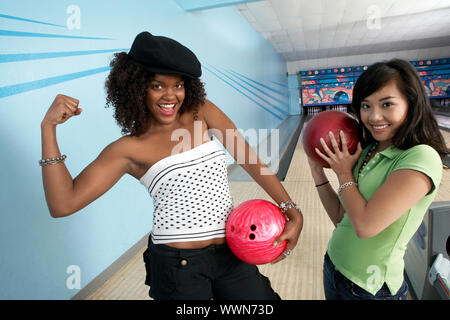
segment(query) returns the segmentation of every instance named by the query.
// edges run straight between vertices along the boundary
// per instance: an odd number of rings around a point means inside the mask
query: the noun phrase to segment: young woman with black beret
[[[150,296],[156,299],[280,299],[267,278],[260,274],[256,266],[244,263],[233,255],[226,244],[225,225],[227,217],[233,208],[228,183],[224,150],[211,137],[211,132],[217,136],[224,146],[244,146],[247,159],[254,153],[241,135],[234,135],[227,142],[227,129],[237,132],[234,124],[220,109],[207,99],[200,77],[201,66],[194,53],[175,40],[143,32],[137,35],[129,52],[116,53],[111,63],[111,71],[106,82],[107,104],[114,108],[114,116],[124,136],[110,144],[74,179],[64,164],[65,156],[60,153],[56,135],[56,126],[82,113],[78,99],[58,94],[41,123],[42,135],[42,175],[47,203],[52,217],[64,217],[79,211],[105,193],[125,174],[133,176],[147,188],[154,201],[153,227],[144,259],[147,272],[146,284],[150,285]],[[268,174],[268,169],[256,156],[256,163],[245,162],[240,164],[272,198],[275,202],[283,207],[288,220],[284,231],[275,244],[287,240],[286,250],[273,262],[277,262],[288,256],[297,243],[303,224],[302,214],[274,174]],[[233,148],[228,151],[238,160]]]

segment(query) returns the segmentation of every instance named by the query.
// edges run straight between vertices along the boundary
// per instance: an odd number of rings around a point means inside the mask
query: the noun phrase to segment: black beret
[[[201,65],[194,53],[189,49],[173,39],[161,36],[154,36],[148,32],[141,32],[134,40],[128,55],[131,59],[146,69],[154,73],[163,74],[177,74],[193,78],[201,77]]]

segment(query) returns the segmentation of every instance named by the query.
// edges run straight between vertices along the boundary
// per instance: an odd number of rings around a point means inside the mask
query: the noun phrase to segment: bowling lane
[[[323,256],[326,251],[328,243],[334,228],[323,207],[317,194],[300,138],[298,142],[284,182],[282,183],[293,199],[302,210],[304,217],[304,227],[297,246],[293,251],[290,257],[281,263],[273,265],[267,265],[259,266],[260,271],[270,278],[273,286],[283,299],[296,299],[319,300],[324,299],[322,279],[323,265]],[[257,198],[265,199],[270,201],[270,197],[255,183],[249,182],[245,183],[233,182],[230,186],[233,199],[235,206],[245,200]],[[444,167],[443,177],[435,201],[450,201],[450,170]],[[331,169],[325,169],[325,173],[334,189],[338,188],[338,181]],[[450,147],[450,132],[441,130],[446,142]]]
[[[450,117],[442,115],[436,114],[438,115],[435,115],[436,118],[440,127],[447,130],[450,130]]]
[[[273,287],[280,295],[284,299],[308,299],[317,300],[324,299],[324,295],[322,281],[322,268],[323,256],[326,250],[327,244],[334,228],[323,209],[319,199],[316,194],[312,178],[308,181],[286,181],[282,183],[291,196],[300,206],[303,212],[305,224],[301,235],[298,244],[289,257],[282,262],[274,265],[269,264],[258,267],[260,271],[270,279]],[[230,187],[233,200],[236,205],[248,199],[263,199],[271,201],[270,197],[256,183],[248,182],[233,182]]]
[[[324,296],[322,280],[322,270],[323,256],[334,228],[319,200],[309,169],[303,147],[299,138],[283,185],[303,211],[304,219],[304,227],[301,235],[298,244],[289,257],[282,262],[274,265],[269,264],[258,267],[262,273],[269,277],[273,286],[283,299],[299,300],[323,300]],[[145,278],[145,272],[142,262],[144,247],[99,288],[92,293],[88,298],[93,300],[116,299],[127,300],[125,299],[148,300],[148,287],[142,285]],[[235,207],[248,199],[263,199],[272,201],[262,188],[254,182],[230,182],[230,189]],[[444,169],[443,177],[435,201],[450,201],[450,169]],[[337,180],[330,169],[324,169],[332,185],[336,190],[338,186]],[[441,130],[443,135],[450,148],[450,131]]]

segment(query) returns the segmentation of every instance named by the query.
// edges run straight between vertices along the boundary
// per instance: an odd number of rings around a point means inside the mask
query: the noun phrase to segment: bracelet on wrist
[[[338,195],[340,195],[342,190],[343,190],[349,186],[353,185],[357,187],[359,185],[355,182],[351,181],[347,182],[346,182],[341,185],[338,190]]]
[[[327,181],[320,184],[315,185],[316,189],[318,187],[320,187],[329,183],[328,179]]]
[[[39,160],[39,165],[42,167],[49,165],[55,164],[57,163],[64,162],[67,157],[66,155],[61,155],[61,156],[53,158],[43,159]]]
[[[279,207],[282,213],[285,214],[286,219],[289,220],[285,213],[286,213],[287,210],[291,208],[295,208],[296,210],[300,212],[300,210],[294,202],[290,199],[288,200],[280,203]]]

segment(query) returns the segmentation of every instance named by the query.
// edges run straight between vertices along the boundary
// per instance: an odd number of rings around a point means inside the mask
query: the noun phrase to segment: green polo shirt
[[[442,162],[438,154],[431,146],[421,144],[406,150],[401,150],[392,146],[377,154],[366,166],[361,173],[358,184],[358,189],[367,202],[393,171],[401,169],[412,169],[422,172],[430,178],[434,185],[429,193],[424,197],[413,207],[404,213],[401,217],[375,236],[363,239],[357,237],[346,213],[334,231],[328,245],[328,253],[335,267],[347,278],[370,293],[374,294],[386,283],[392,294],[397,293],[403,281],[404,262],[403,258],[408,243],[420,225],[427,209],[433,200],[435,196],[442,177]],[[355,181],[369,146],[362,153],[353,171]]]

